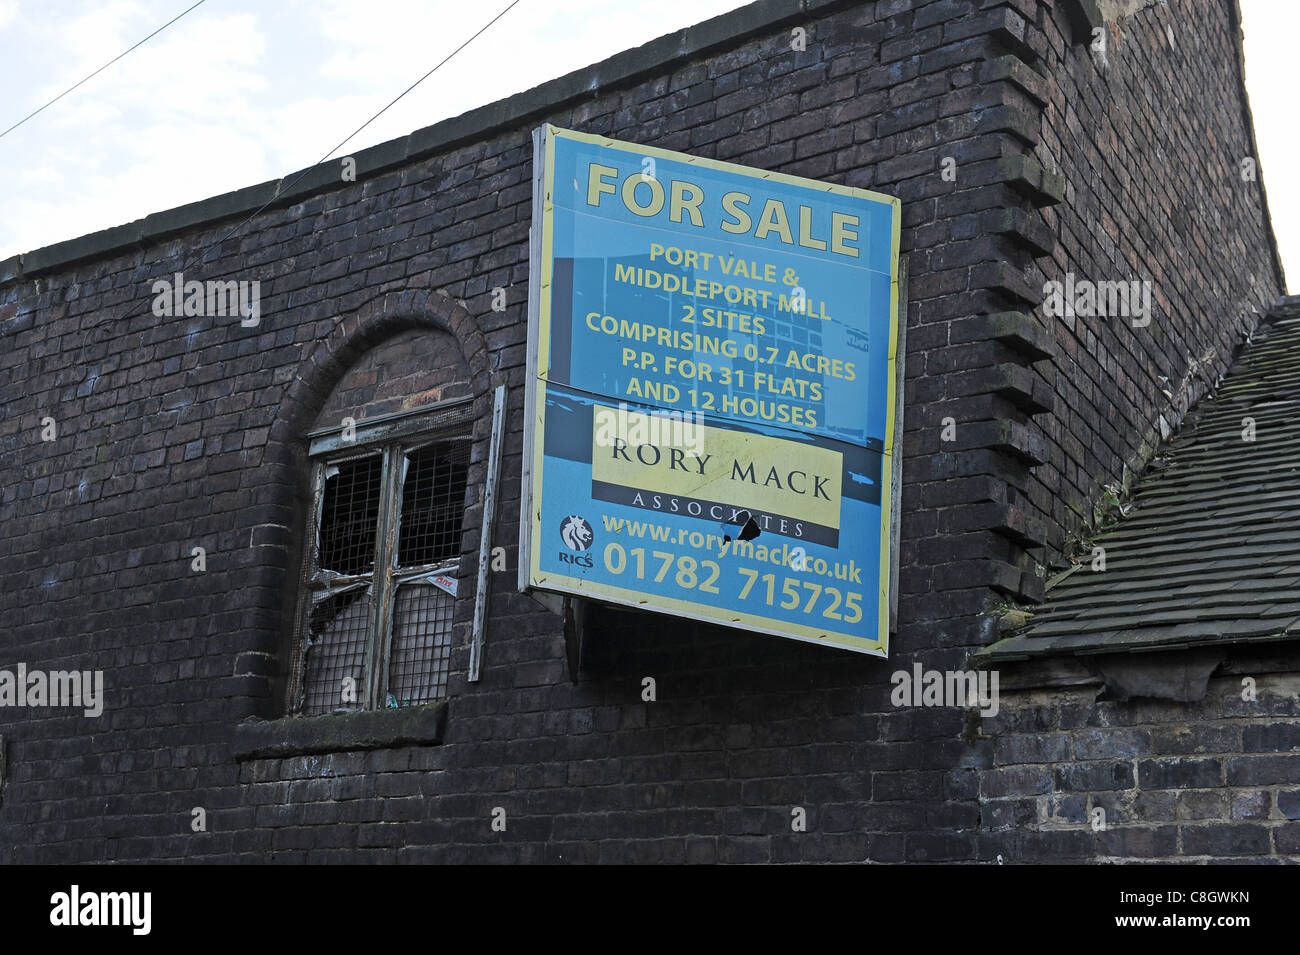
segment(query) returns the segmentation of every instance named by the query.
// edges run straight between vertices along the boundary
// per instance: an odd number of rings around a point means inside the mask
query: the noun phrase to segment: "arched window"
[[[461,555],[473,418],[471,375],[454,338],[443,332],[423,328],[404,332],[363,354],[338,382],[310,430],[311,494],[292,657],[288,700],[291,713],[309,715],[345,710],[394,708],[430,702],[446,695]]]

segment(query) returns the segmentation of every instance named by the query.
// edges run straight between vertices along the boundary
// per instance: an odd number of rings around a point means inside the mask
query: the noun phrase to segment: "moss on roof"
[[[1127,514],[1093,542],[1104,550],[1105,569],[1093,571],[1091,560],[1057,579],[1029,627],[979,653],[980,664],[1053,655],[1113,653],[1300,638],[1300,298],[1290,298],[1271,311],[1238,356],[1214,394],[1191,411],[1183,427],[1137,483]]]

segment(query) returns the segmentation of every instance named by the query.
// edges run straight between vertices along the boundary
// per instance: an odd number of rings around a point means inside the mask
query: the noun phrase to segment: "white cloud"
[[[290,174],[312,163],[491,19],[509,0],[364,0],[295,0],[271,5],[254,0],[224,0],[202,6],[0,141],[0,258],[129,221],[159,210]],[[523,0],[514,9],[346,146],[345,155],[521,91],[741,5],[740,0]],[[0,130],[8,126],[180,13],[191,0],[69,0],[59,5],[0,0]],[[1300,275],[1300,181],[1289,172],[1292,141],[1288,39],[1300,24],[1300,4],[1242,0],[1250,87],[1264,176],[1279,244]]]

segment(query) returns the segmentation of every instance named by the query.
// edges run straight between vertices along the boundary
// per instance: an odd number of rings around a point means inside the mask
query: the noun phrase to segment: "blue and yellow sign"
[[[891,489],[897,395],[899,200],[879,194],[549,127],[535,131],[535,169],[520,586],[564,593],[886,656],[890,593]]]

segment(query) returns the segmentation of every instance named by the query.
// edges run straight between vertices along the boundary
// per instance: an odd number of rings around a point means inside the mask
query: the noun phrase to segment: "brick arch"
[[[474,424],[469,486],[477,497],[486,473],[486,449],[491,427],[492,387],[504,382],[504,375],[491,373],[487,343],[474,317],[462,305],[444,293],[424,290],[386,293],[339,321],[324,338],[317,340],[301,363],[301,370],[288,385],[281,400],[281,411],[270,431],[260,483],[252,493],[262,519],[274,527],[260,538],[284,547],[281,557],[265,562],[258,583],[280,594],[279,606],[263,609],[280,614],[280,626],[268,629],[267,645],[260,649],[277,657],[275,684],[262,716],[273,717],[283,714],[287,662],[290,656],[297,592],[301,585],[303,541],[306,530],[306,502],[309,496],[308,442],[306,436],[345,373],[367,352],[404,332],[423,329],[445,333],[455,342],[469,370],[474,402]],[[466,539],[476,532],[481,508],[467,500]]]
[[[470,371],[474,391],[476,417],[485,414],[491,383],[487,344],[476,320],[463,306],[442,292],[424,291],[391,292],[372,300],[356,312],[340,321],[325,338],[318,340],[303,364],[303,370],[291,383],[282,401],[282,412],[271,432],[271,443],[290,446],[299,443],[328,399],[332,390],[351,366],[366,352],[401,332],[426,328],[447,333],[455,340]]]

